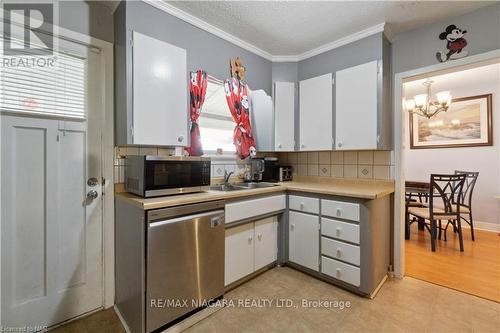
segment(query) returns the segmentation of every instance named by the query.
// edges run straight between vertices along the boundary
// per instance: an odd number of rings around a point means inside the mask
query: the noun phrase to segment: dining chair
[[[472,241],[476,240],[475,239],[474,234],[473,219],[472,212],[472,200],[474,188],[479,174],[479,172],[475,172],[455,170],[455,174],[465,174],[466,176],[464,185],[464,189],[462,193],[461,217],[470,227]],[[446,241],[446,230],[450,222],[448,222],[445,229],[444,235]],[[454,231],[457,227],[453,224]]]
[[[460,251],[464,252],[461,224],[461,209],[463,202],[463,188],[467,174],[453,174],[449,175],[443,174],[431,174],[430,178],[429,201],[428,207],[412,207],[408,208],[408,213],[416,217],[421,221],[430,233],[431,237],[431,250],[435,253],[438,223],[440,231],[442,230],[441,221],[456,221],[456,227],[459,235]]]

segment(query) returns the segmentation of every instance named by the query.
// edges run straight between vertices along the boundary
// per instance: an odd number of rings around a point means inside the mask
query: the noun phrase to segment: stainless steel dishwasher
[[[176,323],[196,310],[202,302],[206,302],[222,296],[224,292],[224,246],[225,242],[224,205],[223,201],[210,202],[148,211],[146,279],[146,331],[150,332],[168,324]]]

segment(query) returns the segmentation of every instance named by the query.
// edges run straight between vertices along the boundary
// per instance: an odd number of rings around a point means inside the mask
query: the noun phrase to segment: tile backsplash
[[[279,153],[258,153],[258,157],[277,156],[281,164],[291,165],[293,168],[293,176],[316,176],[340,178],[389,179],[394,179],[394,155],[392,151],[323,151],[319,152],[301,152]],[[130,155],[154,155],[167,156],[175,154],[175,149],[171,148],[151,147],[134,147],[116,146],[115,153],[114,173],[115,183],[124,183],[125,179],[125,156]],[[239,176],[244,173],[247,160],[241,160],[227,156],[221,157],[216,156],[212,158],[211,176],[215,179],[223,177],[225,171],[230,172],[234,172],[234,176]]]
[[[392,151],[322,151],[320,152],[302,152],[278,153],[278,157],[281,164],[287,164],[293,167],[294,176],[316,176],[340,178],[353,178],[376,179],[394,179],[394,155]]]

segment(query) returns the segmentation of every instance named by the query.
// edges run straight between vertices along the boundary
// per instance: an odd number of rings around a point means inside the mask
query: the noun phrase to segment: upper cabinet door
[[[153,145],[188,146],[188,107],[187,103],[188,79],[186,60],[186,50],[133,31],[133,125],[132,129],[133,137],[133,144]]]
[[[295,100],[295,83],[291,82],[275,82],[274,87],[274,108],[275,140],[275,151],[293,151],[295,147],[294,134],[294,126],[295,122],[294,118]]]
[[[374,61],[336,72],[336,149],[342,150],[365,149],[377,149],[377,142],[378,100],[377,96],[378,78],[378,61]]]
[[[300,141],[299,148],[301,151],[320,150],[332,150],[332,129],[333,125],[332,120],[332,72],[324,75],[301,81],[300,80],[299,95],[300,123]]]
[[[249,92],[250,106],[250,111],[252,131],[256,144],[257,151],[274,151],[273,134],[273,117],[272,98],[263,90],[255,90]]]

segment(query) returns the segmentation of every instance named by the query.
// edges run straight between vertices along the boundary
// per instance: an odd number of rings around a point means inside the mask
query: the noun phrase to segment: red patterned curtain
[[[233,135],[233,142],[236,148],[237,154],[242,159],[247,157],[256,155],[255,141],[252,135],[252,131],[250,123],[249,113],[248,88],[244,83],[236,78],[225,79],[224,86],[228,105],[233,119],[236,124]]]
[[[203,150],[201,142],[199,126],[198,121],[205,98],[207,87],[207,73],[199,69],[197,72],[190,72],[190,118],[191,122],[190,139],[191,146],[185,149],[190,156],[199,156],[203,155]]]

